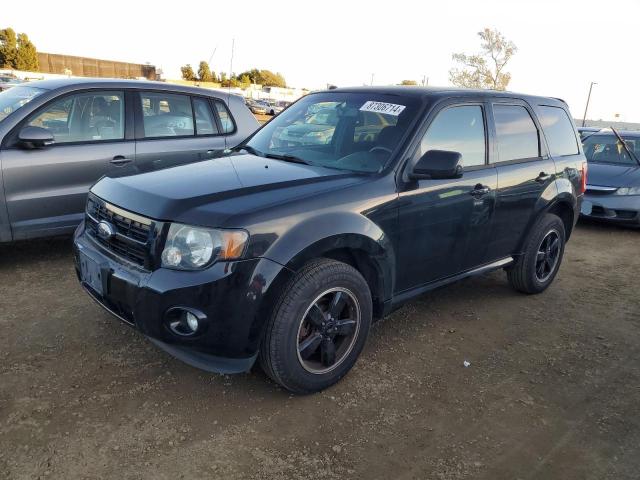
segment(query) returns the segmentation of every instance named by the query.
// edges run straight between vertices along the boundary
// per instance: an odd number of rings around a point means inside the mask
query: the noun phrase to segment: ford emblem
[[[107,240],[115,236],[115,229],[113,225],[105,221],[100,221],[97,226],[97,235],[104,240]]]

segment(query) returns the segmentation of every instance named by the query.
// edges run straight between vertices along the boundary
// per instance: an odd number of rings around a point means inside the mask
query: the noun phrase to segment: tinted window
[[[224,103],[220,101],[216,101],[215,103],[221,124],[223,133],[229,133],[234,131],[235,127],[231,115],[229,111]]]
[[[89,92],[66,96],[53,102],[38,112],[29,121],[28,125],[41,127],[51,131],[57,144],[73,142],[114,140],[124,138],[124,104],[122,92],[109,91],[109,92]]]
[[[538,157],[539,155],[539,148],[538,133],[535,125],[528,111],[523,106],[493,104],[493,108],[499,151],[499,161],[505,161]]]
[[[421,103],[416,97],[397,95],[388,95],[372,92],[361,93],[345,92],[323,92],[306,95],[266,124],[247,142],[248,146],[263,154],[280,157],[284,161],[298,161],[330,168],[363,172],[378,172],[394,158],[395,151],[408,130],[414,124]]]
[[[381,131],[386,127],[392,127],[396,125],[397,121],[397,117],[382,114],[375,112],[361,112],[358,120],[355,126],[354,135],[354,142],[367,142],[374,143],[376,142]]]
[[[201,98],[193,98],[193,105],[195,114],[196,126],[196,131],[198,135],[205,135],[219,133],[208,101]]]
[[[630,156],[627,150],[613,133],[607,134],[595,134],[584,139],[583,146],[584,152],[588,162],[614,164],[636,166],[637,164],[636,160]],[[622,136],[628,148],[636,157],[640,156],[640,137]]]
[[[175,136],[194,135],[193,117],[190,98],[189,96],[166,93],[154,93],[140,92],[143,115],[143,121],[145,137],[158,137]]]
[[[544,106],[540,106],[540,114],[539,119],[546,136],[549,146],[551,156],[575,155],[579,153],[577,141],[573,126],[565,110],[558,107]]]
[[[439,150],[454,151],[462,154],[462,162],[464,166],[475,166],[485,164],[485,133],[482,107],[469,105],[448,108],[440,112],[431,124],[421,142],[420,149],[420,156],[430,150]]]

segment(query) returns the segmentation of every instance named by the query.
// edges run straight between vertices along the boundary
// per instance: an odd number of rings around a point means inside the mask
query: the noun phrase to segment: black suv
[[[211,371],[231,373],[250,370],[256,359],[271,378],[293,392],[313,392],[332,385],[348,372],[363,349],[371,323],[416,295],[468,276],[503,268],[516,291],[539,294],[551,284],[559,268],[565,245],[577,220],[586,183],[586,161],[566,104],[562,100],[488,91],[390,87],[339,89],[310,94],[295,103],[224,157],[122,178],[103,178],[91,188],[84,222],[74,235],[76,270],[83,287],[99,304],[173,355],[190,364]]]

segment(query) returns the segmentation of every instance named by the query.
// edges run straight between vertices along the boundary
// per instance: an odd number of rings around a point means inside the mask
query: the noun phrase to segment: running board
[[[426,292],[455,282],[468,277],[480,275],[497,269],[506,267],[514,262],[514,257],[507,257],[496,261],[456,275],[439,280],[417,287],[405,291],[395,295],[392,301],[392,309],[394,309],[401,304],[416,296]]]

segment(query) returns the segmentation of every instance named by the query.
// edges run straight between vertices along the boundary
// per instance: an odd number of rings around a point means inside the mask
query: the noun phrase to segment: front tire
[[[524,253],[517,259],[516,263],[507,270],[508,280],[512,287],[518,291],[529,294],[536,294],[545,291],[553,281],[559,269],[563,257],[566,239],[564,224],[560,218],[553,214],[544,214],[533,226],[524,247]]]
[[[310,393],[322,390],[336,383],[351,369],[364,347],[372,319],[372,304],[371,293],[365,280],[357,270],[344,263],[328,259],[317,259],[305,265],[287,285],[275,307],[266,328],[259,355],[259,362],[267,375],[285,388],[295,393]]]

